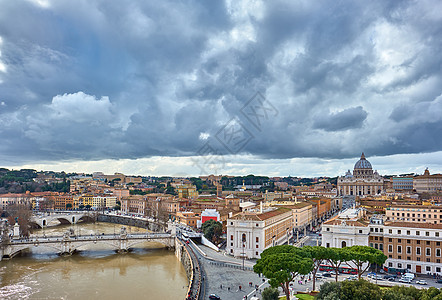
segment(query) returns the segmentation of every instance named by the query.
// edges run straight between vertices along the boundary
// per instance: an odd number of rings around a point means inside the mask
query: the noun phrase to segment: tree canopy
[[[409,287],[405,286],[395,286],[388,288],[380,289],[378,285],[369,282],[365,280],[360,280],[356,281],[328,282],[321,285],[320,292],[317,296],[316,300],[349,300],[354,299],[363,300],[367,299],[372,300],[380,299],[385,300],[442,300],[442,291],[434,287],[420,290],[412,286]]]
[[[293,246],[289,245],[282,245],[269,248],[261,252],[261,257],[253,267],[255,273],[263,274],[267,278],[269,279],[269,283],[273,288],[281,287],[286,295],[287,300],[291,299],[290,298],[289,283],[299,274],[305,275],[312,271],[313,267],[313,262],[309,255],[309,253]]]
[[[360,279],[362,275],[370,266],[372,264],[382,265],[386,261],[387,257],[383,253],[383,252],[377,249],[368,246],[364,246],[354,245],[356,246],[347,247],[342,249],[342,254],[347,256],[346,261],[354,266],[358,271],[358,279]]]
[[[220,240],[220,238],[222,234],[222,224],[212,219],[205,221],[202,225],[202,230],[205,237],[210,241],[216,244],[218,244]]]
[[[339,249],[335,248],[327,248],[320,246],[304,246],[302,249],[309,254],[310,258],[312,259],[313,265],[312,273],[313,277],[313,289],[315,292],[316,288],[316,274],[319,269],[321,263],[325,260],[327,260],[332,259],[336,257],[336,253],[334,253],[339,251]]]

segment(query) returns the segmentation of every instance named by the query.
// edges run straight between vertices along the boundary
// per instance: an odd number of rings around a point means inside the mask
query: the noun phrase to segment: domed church
[[[370,162],[366,159],[364,153],[362,153],[360,160],[357,161],[354,167],[353,174],[348,170],[346,174],[343,176],[338,177],[337,183],[339,195],[343,196],[346,195],[353,195],[357,196],[370,195],[380,194],[383,188],[384,181],[382,176],[377,173],[377,171],[373,172],[372,166]]]

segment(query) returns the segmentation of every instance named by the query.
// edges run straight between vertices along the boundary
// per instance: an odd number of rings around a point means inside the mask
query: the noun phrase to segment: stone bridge
[[[170,248],[175,248],[175,236],[174,232],[170,233],[145,233],[129,234],[126,232],[126,228],[123,227],[119,235],[110,234],[82,236],[83,235],[73,235],[72,232],[67,232],[61,236],[34,237],[30,239],[20,238],[14,238],[8,241],[2,241],[0,249],[0,260],[12,258],[23,250],[34,247],[39,247],[43,246],[51,248],[57,253],[61,255],[71,255],[76,251],[81,250],[82,247],[92,244],[99,244],[104,245],[117,252],[121,253],[128,252],[130,248],[137,244],[148,241],[155,241],[163,244]]]
[[[94,215],[90,211],[86,212],[58,212],[45,214],[41,216],[35,216],[35,215],[31,217],[30,222],[33,225],[35,225],[40,228],[46,227],[48,226],[62,224],[75,224],[79,222],[86,221],[94,221],[95,219]],[[55,224],[54,221],[59,221]]]

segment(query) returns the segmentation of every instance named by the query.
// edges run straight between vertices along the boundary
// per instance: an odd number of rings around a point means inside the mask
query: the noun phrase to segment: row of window
[[[426,249],[425,247],[425,255],[427,256],[431,256],[431,248],[427,247]],[[412,247],[410,246],[406,246],[406,254],[412,254]],[[439,248],[436,249],[436,257],[441,257],[441,249]],[[402,245],[397,245],[397,253],[402,253]],[[416,255],[421,255],[421,247],[416,247]],[[393,252],[393,245],[389,244],[388,247],[388,252],[391,253]]]
[[[414,222],[418,221],[416,222],[421,222],[421,219],[416,219],[396,217],[397,218],[393,217],[391,219],[394,221],[394,220],[401,221]],[[427,220],[426,219],[422,219],[422,222],[427,222]],[[437,220],[434,220],[433,224],[437,224]],[[442,224],[442,219],[438,221],[438,222]],[[386,218],[389,220],[390,218]]]
[[[413,240],[407,239],[406,242],[407,244],[411,244],[411,241]],[[426,241],[426,245],[429,246],[431,243],[431,241]],[[402,243],[402,239],[397,239],[398,244],[399,243]],[[417,245],[418,244],[421,244],[421,240],[416,240]],[[441,242],[436,242],[436,246],[440,246],[441,244]],[[392,240],[394,239],[390,238],[388,240],[390,243],[394,241]]]
[[[416,209],[412,208],[414,209],[406,208],[408,209],[402,208],[397,208],[391,207],[393,208],[389,208],[392,210],[403,211],[426,211],[431,212],[431,209]],[[437,209],[434,209],[433,212],[437,212]],[[442,209],[441,209],[438,211],[442,213]]]
[[[432,266],[426,266],[426,272],[432,272],[431,267]],[[435,267],[435,272],[440,273],[441,271],[441,267]],[[397,263],[397,268],[402,269],[403,265],[402,263]],[[407,264],[406,267],[406,268],[410,270],[412,269],[411,264]],[[389,262],[388,265],[390,267],[394,267],[392,262]]]
[[[396,213],[396,216],[400,216],[405,217],[405,213]],[[411,213],[411,217],[416,217],[416,215],[415,213]],[[422,214],[422,217],[425,218],[427,217],[427,214]],[[410,213],[406,213],[406,217],[410,217]],[[417,215],[418,219],[419,217],[420,219],[421,215],[419,212]],[[431,218],[431,214],[428,214],[428,218]],[[442,219],[442,214],[438,216],[438,217]],[[433,218],[437,218],[437,215],[433,215]],[[395,214],[393,211],[392,216],[395,216]]]
[[[418,236],[422,235],[421,234],[421,231],[416,230],[415,232],[414,230],[414,235]],[[430,236],[430,232],[426,231],[425,232],[425,233],[422,232],[423,233],[422,236],[424,235],[426,236]],[[402,234],[402,230],[399,229],[395,231],[398,235]],[[434,232],[434,236],[437,237],[441,236],[440,235],[440,233],[438,232]],[[403,231],[406,232],[406,235],[411,235],[411,231],[409,230]],[[389,229],[389,234],[393,234],[393,230],[391,229]]]

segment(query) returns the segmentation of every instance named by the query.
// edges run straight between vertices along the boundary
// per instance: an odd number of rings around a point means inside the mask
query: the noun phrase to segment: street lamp
[[[246,234],[243,234],[242,237],[242,242],[243,250],[242,255],[243,271],[245,268],[245,248],[246,238]]]

